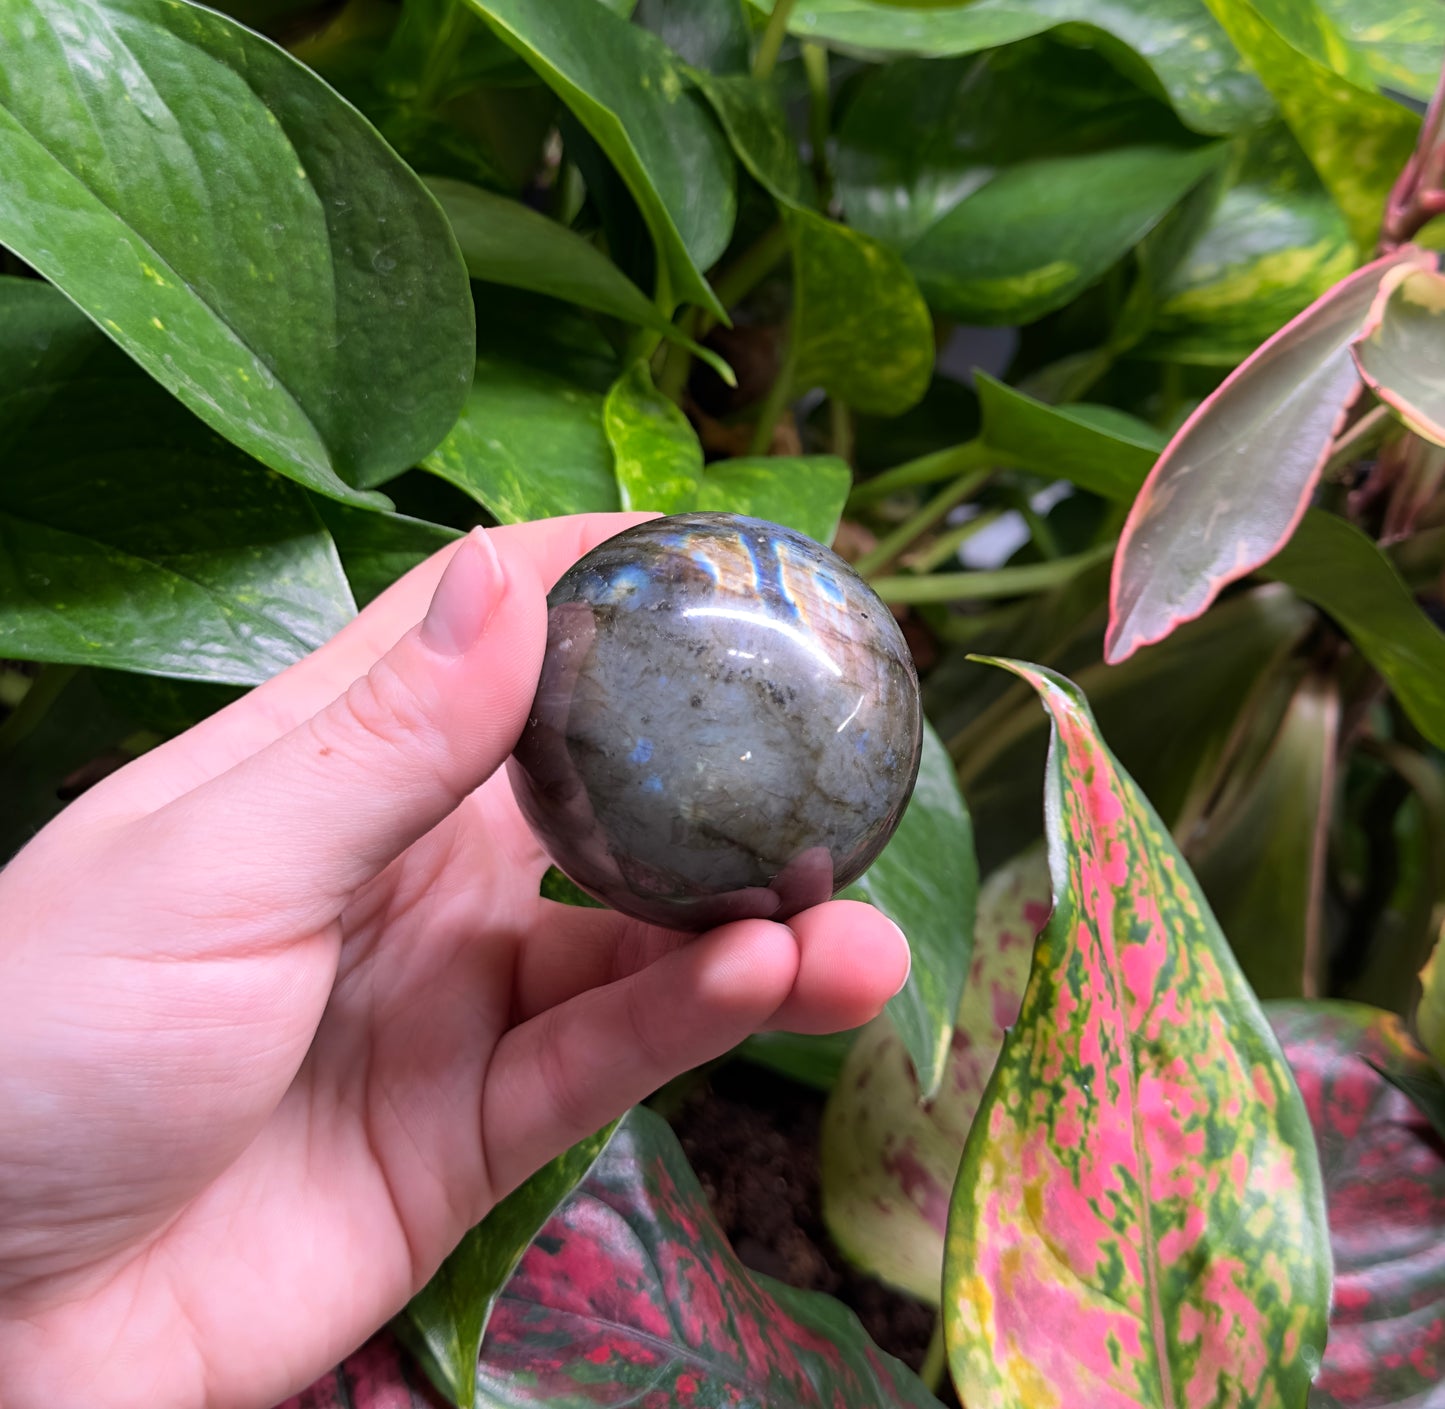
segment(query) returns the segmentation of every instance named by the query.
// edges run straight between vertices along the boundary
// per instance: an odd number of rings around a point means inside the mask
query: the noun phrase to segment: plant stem
[[[987,463],[1007,463],[1006,459],[989,450],[979,438],[921,456],[888,469],[855,487],[848,498],[848,512],[854,512],[899,490],[952,478],[960,473]]]
[[[78,671],[79,666],[51,664],[43,667],[19,702],[0,728],[0,758],[5,757],[26,738],[45,717],[51,706]]]
[[[1392,422],[1393,414],[1389,406],[1381,403],[1370,410],[1345,431],[1335,443],[1331,453],[1321,473],[1323,479],[1331,480],[1375,447],[1387,432]]]
[[[1070,557],[1047,562],[984,571],[924,576],[898,576],[874,579],[870,585],[886,603],[916,604],[1005,598],[1044,590],[1059,586],[1113,553],[1115,546],[1111,541]]]
[[[1379,242],[1379,253],[1388,253],[1411,240],[1430,220],[1445,212],[1445,68],[1439,79],[1422,125],[1416,148],[1397,180],[1388,199]]]
[[[960,547],[979,532],[1002,517],[1005,511],[1001,509],[989,509],[947,533],[940,536],[924,550],[903,560],[904,566],[917,573],[928,573],[955,556]]]
[[[810,96],[808,131],[814,177],[817,185],[817,204],[826,213],[832,194],[832,182],[827,150],[830,124],[831,99],[827,48],[812,41],[802,43],[801,53]]]
[[[782,260],[789,252],[788,232],[779,221],[772,226],[712,281],[719,301],[725,308],[731,308],[743,300]],[[699,338],[706,335],[716,321],[711,315],[704,313],[697,334]]]
[[[919,1373],[919,1377],[931,1394],[936,1395],[942,1385],[947,1369],[947,1352],[944,1333],[944,1319],[941,1310],[936,1319]]]
[[[788,20],[794,7],[795,0],[775,0],[772,12],[753,58],[752,71],[753,77],[759,79],[767,78],[773,71],[786,36]]]
[[[869,552],[861,556],[854,565],[860,575],[867,577],[891,563],[897,555],[917,540],[952,509],[978,492],[994,473],[990,467],[965,473],[877,543]]]
[[[770,453],[774,431],[791,395],[795,361],[791,339],[785,351],[781,368],[761,407],[750,446],[750,453],[754,455],[765,455]]]
[[[851,465],[853,456],[853,424],[851,412],[847,404],[834,397],[830,397],[828,404],[829,413],[830,445],[833,454]]]

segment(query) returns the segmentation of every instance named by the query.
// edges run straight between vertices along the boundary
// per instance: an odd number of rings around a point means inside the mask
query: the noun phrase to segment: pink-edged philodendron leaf
[[[1360,375],[1380,399],[1392,407],[1413,431],[1436,444],[1445,445],[1445,277],[1431,268],[1405,266],[1391,271],[1382,282],[1367,320],[1351,349]]]
[[[850,1260],[882,1280],[934,1305],[939,1304],[948,1204],[965,1139],[1009,1026],[1016,1020],[1031,960],[1034,939],[1049,915],[1051,890],[1043,847],[1035,846],[992,873],[979,892],[971,962],[938,1092],[926,1103],[903,1040],[886,1013],[867,1027],[852,1045],[824,1110],[820,1147],[822,1215],[836,1244]]]
[[[965,1147],[951,1207],[945,1261],[944,1329],[953,1376],[968,1409],[1028,1405],[1076,1409],[1298,1409],[1321,1359],[1329,1301],[1330,1259],[1320,1168],[1307,1115],[1273,1035],[1165,826],[1101,741],[1086,701],[1072,683],[1040,667],[996,660],[1034,685],[1053,720],[1045,812],[1055,909],[1039,940],[1018,1023],[1008,1036]]]
[[[478,1404],[499,1407],[636,1405],[646,1409],[712,1409],[715,1405],[805,1409],[839,1406],[938,1408],[937,1403],[907,1368],[875,1348],[852,1313],[829,1296],[800,1292],[748,1271],[731,1251],[671,1130],[660,1117],[640,1107],[629,1113],[578,1189],[542,1229],[494,1306],[478,1369]]]
[[[1360,1004],[1291,1002],[1268,1005],[1268,1013],[1293,1069],[1316,1135],[1324,1177],[1335,1271],[1334,1300],[1324,1364],[1315,1387],[1320,1398],[1348,1409],[1438,1409],[1445,1404],[1445,1143],[1428,1118],[1383,1072],[1429,1079],[1434,1073],[1428,1058],[1416,1047],[1397,1016]]]
[[[1105,658],[1115,664],[1204,612],[1223,588],[1264,564],[1284,546],[1305,512],[1341,421],[1361,385],[1350,347],[1368,317],[1383,278],[1395,268],[1434,268],[1435,256],[1408,246],[1359,270],[1335,286],[1256,351],[1189,417],[1155,464],[1133,504],[1114,561]]]

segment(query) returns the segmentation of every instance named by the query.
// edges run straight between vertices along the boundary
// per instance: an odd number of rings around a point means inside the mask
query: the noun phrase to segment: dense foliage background
[[[1445,53],[1445,10],[1434,0],[1011,0],[902,6],[869,0],[263,0],[5,0],[0,35],[0,856],[94,780],[306,654],[406,569],[471,525],[617,507],[746,511],[835,542],[901,617],[924,678],[930,725],[919,789],[900,833],[858,890],[902,923],[916,949],[912,979],[877,1025],[837,1039],[756,1039],[736,1057],[830,1092],[821,1141],[823,1217],[849,1259],[943,1312],[922,1380],[879,1351],[840,1303],[750,1274],[726,1244],[665,1120],[641,1109],[547,1168],[476,1229],[394,1328],[441,1393],[463,1404],[920,1404],[955,1390],[967,1405],[1445,1405],[1445,976],[1418,981],[1445,919],[1445,286],[1432,250],[1445,200],[1445,136],[1432,97]],[[384,1337],[305,1401],[348,1405],[383,1381],[417,1404],[433,1396]]]

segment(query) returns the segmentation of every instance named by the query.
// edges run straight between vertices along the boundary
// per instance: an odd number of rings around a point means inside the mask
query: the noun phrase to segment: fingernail
[[[902,947],[905,957],[905,970],[903,978],[893,996],[901,993],[906,986],[911,973],[912,961],[911,947],[903,931],[890,920],[889,923],[897,936],[898,943]]]
[[[477,528],[471,531],[448,563],[420,628],[421,640],[433,650],[443,655],[460,656],[472,647],[482,635],[505,590],[505,576],[494,546],[485,530]]]

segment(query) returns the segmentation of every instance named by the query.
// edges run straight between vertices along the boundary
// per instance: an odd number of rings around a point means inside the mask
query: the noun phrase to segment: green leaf
[[[677,406],[655,388],[645,363],[638,361],[627,370],[608,393],[602,414],[605,432],[614,457],[616,481],[621,497],[621,507],[628,510],[652,510],[666,514],[682,512],[695,505],[703,471],[703,451],[689,422]]]
[[[666,1121],[639,1107],[628,1114],[582,1184],[542,1229],[494,1307],[478,1372],[479,1403],[498,1407],[614,1404],[865,1405],[873,1409],[936,1409],[936,1402],[905,1366],[876,1350],[851,1312],[828,1296],[793,1289],[747,1271],[728,1245]]]
[[[1339,744],[1340,703],[1336,686],[1311,676],[1295,692],[1268,752],[1250,769],[1236,796],[1214,806],[1201,838],[1190,847],[1196,877],[1254,993],[1263,999],[1297,997],[1317,987],[1325,965],[1324,904],[1326,841],[1333,809],[1336,752]]]
[[[1416,1023],[1423,1045],[1438,1063],[1445,1064],[1445,958],[1445,927],[1441,927],[1441,935],[1420,974],[1421,995]]]
[[[360,510],[319,497],[313,499],[313,506],[332,537],[358,607],[365,607],[404,574],[460,536],[459,529],[399,514]]]
[[[793,245],[795,306],[791,333],[794,385],[799,389],[821,385],[828,394],[867,414],[898,415],[921,400],[931,378],[934,356],[932,320],[911,274],[895,253],[870,237],[801,208],[788,207],[783,214]]]
[[[1357,369],[1373,391],[1399,414],[1410,428],[1436,444],[1445,444],[1445,344],[1441,344],[1445,323],[1445,277],[1431,269],[1405,266],[1392,270],[1380,284],[1378,297],[1352,349]]]
[[[1306,1110],[1276,1042],[1166,828],[1102,744],[1081,692],[1058,675],[1019,663],[1000,662],[1038,689],[1055,726],[1046,786],[1046,816],[1055,910],[1037,946],[1018,1024],[1011,1030],[967,1141],[950,1212],[945,1268],[945,1333],[955,1381],[966,1404],[1124,1402],[1133,1406],[1302,1404],[1324,1347],[1331,1269],[1321,1174]]]
[[[1387,270],[1433,258],[1407,249],[1366,266],[1335,287],[1257,351],[1199,406],[1158,460],[1133,505],[1115,559],[1106,659],[1115,663],[1203,612],[1225,586],[1258,568],[1280,550],[1303,515],[1344,414],[1360,385],[1349,350]]]
[[[0,280],[0,525],[0,657],[96,665],[188,679],[241,684],[258,684],[329,639],[355,612],[334,546],[302,489],[250,460],[206,428],[107,342],[58,291],[36,281]]]
[[[1350,523],[1320,510],[1310,510],[1286,547],[1265,569],[1266,575],[1277,578],[1339,622],[1372,666],[1384,677],[1415,726],[1438,747],[1445,747],[1445,637],[1416,604],[1396,571],[1376,545]]]
[[[475,1403],[478,1357],[496,1301],[537,1235],[588,1176],[618,1127],[616,1121],[558,1156],[500,1202],[480,1224],[470,1230],[422,1290],[410,1302],[395,1324],[398,1334],[418,1358],[433,1384],[455,1405],[468,1409]]]
[[[635,22],[656,33],[672,51],[690,65],[718,74],[746,74],[750,63],[750,32],[741,0],[641,0],[633,16]]]
[[[472,357],[473,319],[463,266],[436,202],[358,114],[285,52],[213,11],[170,0],[15,0],[0,11],[0,50],[9,56],[0,77],[0,240],[64,290],[102,329],[201,418],[255,457],[323,494],[359,502],[382,503],[350,487],[375,485],[407,468],[446,434],[463,400]]]
[[[738,1055],[757,1065],[778,1073],[791,1080],[825,1092],[830,1090],[836,1082],[851,1044],[857,1039],[860,1029],[820,1035],[765,1031],[748,1038],[737,1050]]]
[[[1361,56],[1368,76],[1376,84],[1423,100],[1431,97],[1445,60],[1445,11],[1433,0],[1316,0],[1320,10]]]
[[[834,1241],[849,1260],[880,1279],[934,1306],[940,1301],[948,1206],[965,1140],[1008,1029],[1017,1018],[1035,936],[1048,918],[1050,906],[1048,874],[1042,846],[1025,852],[987,878],[980,890],[971,967],[961,1000],[943,1082],[932,1098],[925,1101],[902,1041],[887,1014],[866,1027],[850,1049],[824,1111],[819,1150],[822,1215]]]
[[[947,750],[925,720],[919,778],[896,834],[872,866],[844,895],[872,903],[899,926],[908,937],[914,960],[905,988],[889,1002],[888,1011],[913,1062],[925,1098],[931,1098],[943,1080],[959,999],[970,965],[978,884],[972,825]]]
[[[1337,56],[1348,52],[1348,44],[1311,0],[1205,0],[1212,13],[1279,104],[1280,110],[1348,222],[1354,240],[1364,249],[1376,242],[1389,190],[1413,152],[1420,120],[1406,108],[1339,74],[1298,46],[1302,29],[1318,37],[1317,45]]]
[[[1290,135],[1277,126],[1251,141],[1241,173],[1223,196],[1203,232],[1165,282],[1149,334],[1135,353],[1166,360],[1232,368],[1354,268],[1354,247],[1342,217]]]
[[[472,278],[524,289],[563,300],[651,329],[684,346],[710,365],[728,384],[735,384],[731,371],[716,355],[688,338],[593,244],[562,225],[513,200],[460,181],[436,177],[426,180],[450,221]]]
[[[846,462],[832,455],[784,457],[743,457],[707,465],[695,505],[700,510],[735,513],[765,519],[797,530],[826,545],[832,543],[851,484],[851,472]]]
[[[550,86],[607,154],[639,205],[658,250],[659,264],[670,273],[673,294],[696,303],[722,318],[727,318],[702,273],[726,249],[736,212],[735,171],[725,141],[699,97],[690,90],[679,60],[654,36],[592,0],[468,0]]]
[[[864,0],[813,0],[790,14],[789,31],[849,51],[945,58],[972,54],[1005,45],[1066,25],[1068,38],[1092,44],[1131,76],[1146,64],[1184,122],[1201,133],[1222,134],[1246,130],[1266,120],[1274,108],[1266,92],[1240,64],[1234,46],[1198,0],[1128,0],[1102,7],[1087,0],[979,0],[956,7],[881,5]]]
[[[747,76],[718,76],[700,73],[693,76],[715,113],[735,153],[753,179],[780,202],[795,205],[807,203],[810,195],[796,144],[789,129],[780,90],[776,82],[756,80]]]
[[[539,893],[542,898],[558,903],[583,908],[606,908],[602,903],[580,888],[555,866],[549,866],[540,881]]]
[[[573,513],[614,511],[620,506],[611,453],[603,425],[604,397],[571,381],[523,363],[485,354],[478,358],[473,384],[461,416],[447,439],[423,461],[424,467],[473,496],[504,524]]]

